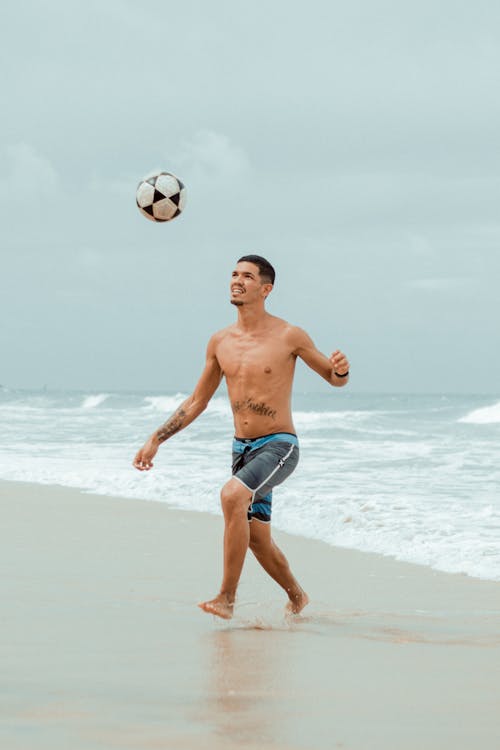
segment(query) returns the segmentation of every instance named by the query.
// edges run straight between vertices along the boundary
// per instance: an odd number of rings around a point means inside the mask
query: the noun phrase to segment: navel
[[[267,366],[269,367],[265,367],[264,371],[266,374],[270,374],[272,372],[271,367]]]

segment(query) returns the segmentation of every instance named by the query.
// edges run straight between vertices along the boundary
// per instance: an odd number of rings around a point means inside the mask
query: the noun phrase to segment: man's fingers
[[[152,461],[144,457],[139,453],[135,458],[133,462],[133,466],[137,469],[141,471],[148,470],[153,467]]]
[[[330,360],[337,363],[338,362],[343,361],[347,362],[347,358],[346,358],[345,354],[344,354],[338,350],[337,350],[331,354]]]
[[[333,366],[334,371],[341,375],[346,374],[349,370],[349,364],[348,360],[344,354],[339,350],[337,350],[331,354],[330,360]]]

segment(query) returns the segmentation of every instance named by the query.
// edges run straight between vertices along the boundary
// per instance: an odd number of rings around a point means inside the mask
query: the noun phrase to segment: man
[[[223,579],[219,594],[213,599],[198,605],[207,612],[229,620],[232,616],[237,588],[248,546],[268,574],[286,591],[289,599],[287,612],[298,614],[310,600],[293,575],[286,558],[271,538],[270,526],[272,489],[286,479],[297,465],[299,449],[291,414],[291,391],[297,356],[333,386],[343,386],[348,382],[349,364],[344,354],[338,350],[328,358],[317,350],[308,333],[265,311],[265,301],[273,288],[275,273],[270,263],[259,255],[248,255],[240,258],[232,275],[230,287],[231,303],[237,307],[238,317],[237,322],[214,334],[208,343],[205,368],[193,392],[174,413],[147,441],[134,458],[134,466],[142,471],[151,469],[159,445],[187,426],[203,412],[225,376],[234,418],[235,434],[233,445],[233,477],[222,487],[221,500],[225,523]]]

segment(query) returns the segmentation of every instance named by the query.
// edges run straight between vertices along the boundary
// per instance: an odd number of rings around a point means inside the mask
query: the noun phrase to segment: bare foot
[[[286,614],[299,614],[309,602],[309,598],[307,594],[301,589],[298,593],[293,595],[289,594],[289,601],[286,607]]]
[[[228,597],[223,594],[219,594],[215,599],[205,602],[203,602],[198,605],[203,611],[225,619],[231,619],[233,615],[234,601],[229,601]]]

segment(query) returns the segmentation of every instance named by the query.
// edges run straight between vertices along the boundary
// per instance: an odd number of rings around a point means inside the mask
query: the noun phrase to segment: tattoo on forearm
[[[232,407],[235,414],[247,409],[252,411],[257,414],[270,417],[270,418],[275,419],[277,412],[263,402],[257,403],[253,402],[251,398],[247,398],[246,400],[233,402]]]
[[[158,441],[163,442],[181,429],[184,424],[186,413],[182,407],[179,407],[169,419],[157,430]]]

